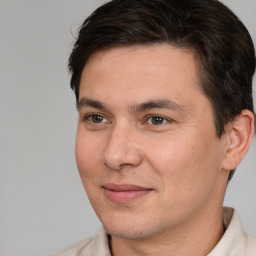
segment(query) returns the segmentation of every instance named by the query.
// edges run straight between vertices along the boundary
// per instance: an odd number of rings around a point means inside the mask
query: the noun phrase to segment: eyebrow
[[[141,112],[156,108],[161,109],[167,109],[177,111],[182,111],[184,110],[183,106],[182,106],[175,102],[171,100],[167,99],[153,99],[142,103],[130,105],[129,108],[131,112]],[[78,112],[81,108],[86,107],[90,107],[95,108],[101,110],[108,110],[108,106],[103,103],[97,100],[91,99],[84,97],[77,103],[77,106]]]
[[[105,110],[107,109],[106,105],[101,102],[100,101],[91,99],[85,97],[80,100],[79,101],[77,104],[77,109],[79,110],[83,107],[89,107],[96,108],[100,110]]]
[[[146,102],[139,104],[131,105],[130,108],[132,112],[141,112],[152,109],[156,108],[161,109],[167,109],[177,111],[182,111],[183,109],[183,107],[177,103],[171,100],[167,99],[156,99],[154,100],[150,100]]]

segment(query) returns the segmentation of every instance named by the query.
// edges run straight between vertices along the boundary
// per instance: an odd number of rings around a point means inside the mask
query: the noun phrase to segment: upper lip
[[[103,186],[103,188],[115,191],[140,191],[151,190],[153,189],[143,187],[141,186],[130,184],[119,184],[109,183],[105,183]]]

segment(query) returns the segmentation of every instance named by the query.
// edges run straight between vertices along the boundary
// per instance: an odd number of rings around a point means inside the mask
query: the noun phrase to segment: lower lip
[[[149,194],[152,190],[148,190],[124,191],[115,191],[104,188],[106,189],[104,189],[106,197],[113,202],[118,203],[124,203],[132,201],[145,195]]]

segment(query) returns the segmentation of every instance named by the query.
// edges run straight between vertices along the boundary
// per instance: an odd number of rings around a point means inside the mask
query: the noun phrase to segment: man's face
[[[221,207],[227,175],[221,168],[226,148],[226,137],[217,138],[215,128],[212,108],[208,99],[201,91],[197,75],[197,68],[198,64],[192,52],[165,45],[117,48],[94,54],[84,68],[81,78],[79,104],[79,120],[76,145],[76,156],[78,168],[89,199],[96,213],[106,229],[111,234],[118,237],[136,239],[153,237],[175,229],[184,227],[199,220],[208,221],[216,208]]]

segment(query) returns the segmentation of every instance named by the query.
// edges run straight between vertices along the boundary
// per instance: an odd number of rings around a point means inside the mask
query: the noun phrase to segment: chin
[[[152,223],[152,222],[148,220],[141,215],[141,219],[134,216],[127,216],[126,218],[120,217],[120,216],[116,218],[113,216],[110,220],[106,218],[102,219],[101,221],[107,233],[111,235],[122,239],[137,240],[148,238],[154,236],[156,229]]]
[[[135,240],[139,240],[144,239],[151,236],[152,235],[148,234],[147,230],[138,228],[135,229],[132,225],[128,227],[104,227],[106,231],[106,232],[112,236],[117,237],[122,239]]]

